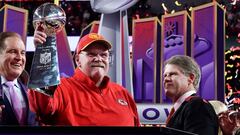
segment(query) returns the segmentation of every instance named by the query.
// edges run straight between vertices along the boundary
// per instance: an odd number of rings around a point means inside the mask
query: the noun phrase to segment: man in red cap
[[[126,89],[115,83],[110,81],[110,79],[107,75],[109,68],[109,49],[111,49],[112,45],[100,35],[93,33],[91,33],[81,38],[78,44],[75,56],[75,62],[77,67],[73,76],[68,78],[62,78],[60,83],[55,90],[52,98],[35,91],[29,91],[29,96],[31,108],[37,114],[41,124],[54,125],[90,126],[139,126],[140,124],[137,112],[136,104]],[[35,31],[34,38],[34,43],[44,43],[46,37],[45,33],[39,31]]]

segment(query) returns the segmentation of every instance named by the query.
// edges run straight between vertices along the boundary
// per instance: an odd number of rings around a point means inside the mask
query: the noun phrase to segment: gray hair
[[[12,37],[17,37],[21,39],[22,40],[21,36],[17,33],[15,32],[1,32],[0,35],[0,52],[1,52],[6,49],[5,43],[4,43],[7,38]]]
[[[201,76],[201,72],[199,66],[194,59],[188,56],[180,55],[175,55],[173,56],[165,62],[165,65],[170,64],[172,64],[178,66],[183,73],[187,76],[189,76],[189,74],[194,74],[195,78],[194,82],[193,83],[195,89],[197,90],[199,87]]]

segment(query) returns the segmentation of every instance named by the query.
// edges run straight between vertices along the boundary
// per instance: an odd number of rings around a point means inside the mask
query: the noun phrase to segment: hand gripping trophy
[[[33,59],[30,73],[30,77],[28,85],[28,87],[33,89],[44,94],[51,96],[53,93],[49,88],[49,87],[58,85],[60,82],[60,76],[58,62],[58,58],[56,42],[56,33],[57,33],[62,30],[65,24],[66,20],[66,15],[63,9],[60,7],[54,4],[50,3],[45,3],[38,7],[35,11],[33,17],[33,24],[34,28],[44,32],[47,35],[46,42],[41,45],[36,45],[36,51],[35,51]]]

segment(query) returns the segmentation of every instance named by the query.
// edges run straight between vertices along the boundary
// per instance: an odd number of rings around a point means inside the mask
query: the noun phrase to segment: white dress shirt
[[[185,100],[187,98],[193,94],[196,94],[196,91],[195,90],[191,90],[189,91],[184,94],[179,98],[178,99],[174,104],[173,106],[175,110],[176,113],[177,110]]]

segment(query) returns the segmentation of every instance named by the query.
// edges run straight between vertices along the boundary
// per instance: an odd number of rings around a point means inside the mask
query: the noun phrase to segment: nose
[[[163,82],[167,82],[171,81],[171,77],[169,75],[165,75],[163,80],[165,81]]]
[[[16,57],[15,58],[19,60],[23,59],[23,58],[26,56],[21,53],[22,52],[17,52],[16,55]]]
[[[16,59],[21,59],[21,55],[18,51],[16,54],[16,58],[15,56]]]
[[[95,55],[93,60],[96,61],[101,61],[102,59],[101,55],[100,54],[96,54],[98,55]]]

